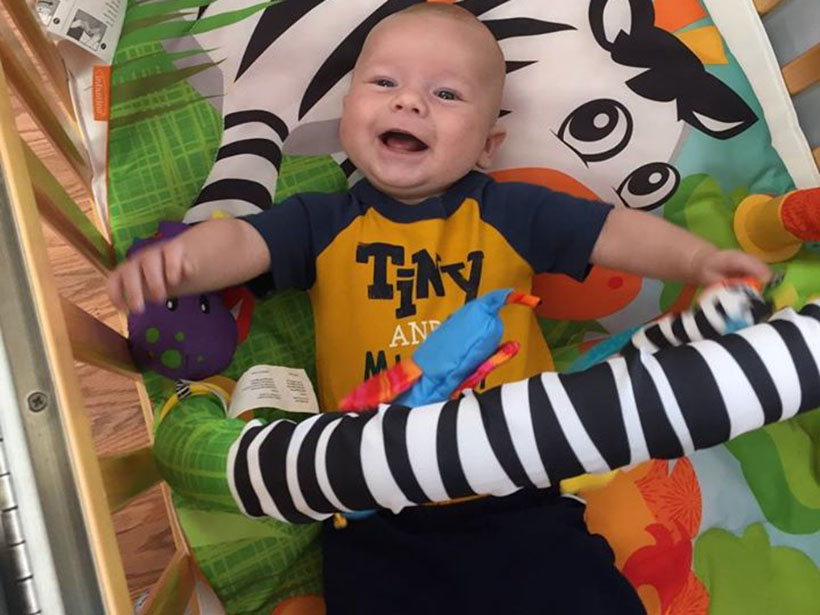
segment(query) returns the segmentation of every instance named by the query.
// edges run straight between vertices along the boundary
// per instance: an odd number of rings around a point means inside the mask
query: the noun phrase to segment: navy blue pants
[[[447,506],[409,508],[396,515],[383,511],[365,520],[351,521],[346,529],[337,530],[327,521],[323,531],[325,597],[328,615],[526,615],[534,614],[641,615],[646,613],[634,589],[614,566],[614,555],[603,537],[588,532],[583,519],[585,505],[573,499],[560,497],[555,491],[522,491],[503,498],[485,498]]]

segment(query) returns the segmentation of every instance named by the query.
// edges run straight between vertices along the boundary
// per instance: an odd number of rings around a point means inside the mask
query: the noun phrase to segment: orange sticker
[[[107,121],[109,118],[110,104],[110,83],[111,67],[108,65],[99,65],[93,67],[93,72],[92,95],[94,119],[98,121]]]

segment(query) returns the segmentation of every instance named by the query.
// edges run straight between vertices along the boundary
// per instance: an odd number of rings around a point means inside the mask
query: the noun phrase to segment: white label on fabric
[[[301,369],[267,365],[258,365],[248,369],[239,379],[234,390],[228,412],[229,417],[235,418],[248,411],[258,408],[275,408],[292,412],[319,413],[318,401],[313,387],[305,371]]]

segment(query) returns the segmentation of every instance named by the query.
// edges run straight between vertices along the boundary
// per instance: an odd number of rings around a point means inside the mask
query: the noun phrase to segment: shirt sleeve
[[[240,218],[249,224],[262,236],[269,250],[271,263],[269,272],[250,281],[247,286],[258,296],[264,297],[274,293],[292,289],[309,290],[316,280],[316,257],[355,216],[356,212],[346,195],[309,193],[290,197],[281,203],[264,212]]]
[[[515,182],[492,182],[486,185],[482,210],[482,215],[485,221],[495,227],[518,253],[531,265],[536,273],[564,273],[578,280],[584,280],[590,271],[590,257],[596,241],[613,206],[602,202],[583,199],[535,185]]]

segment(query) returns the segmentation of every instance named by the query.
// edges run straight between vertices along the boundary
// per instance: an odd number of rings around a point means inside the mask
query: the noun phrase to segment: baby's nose
[[[392,100],[391,107],[394,111],[407,111],[415,114],[422,115],[427,111],[422,97],[415,92],[409,89],[404,89],[397,93]]]

